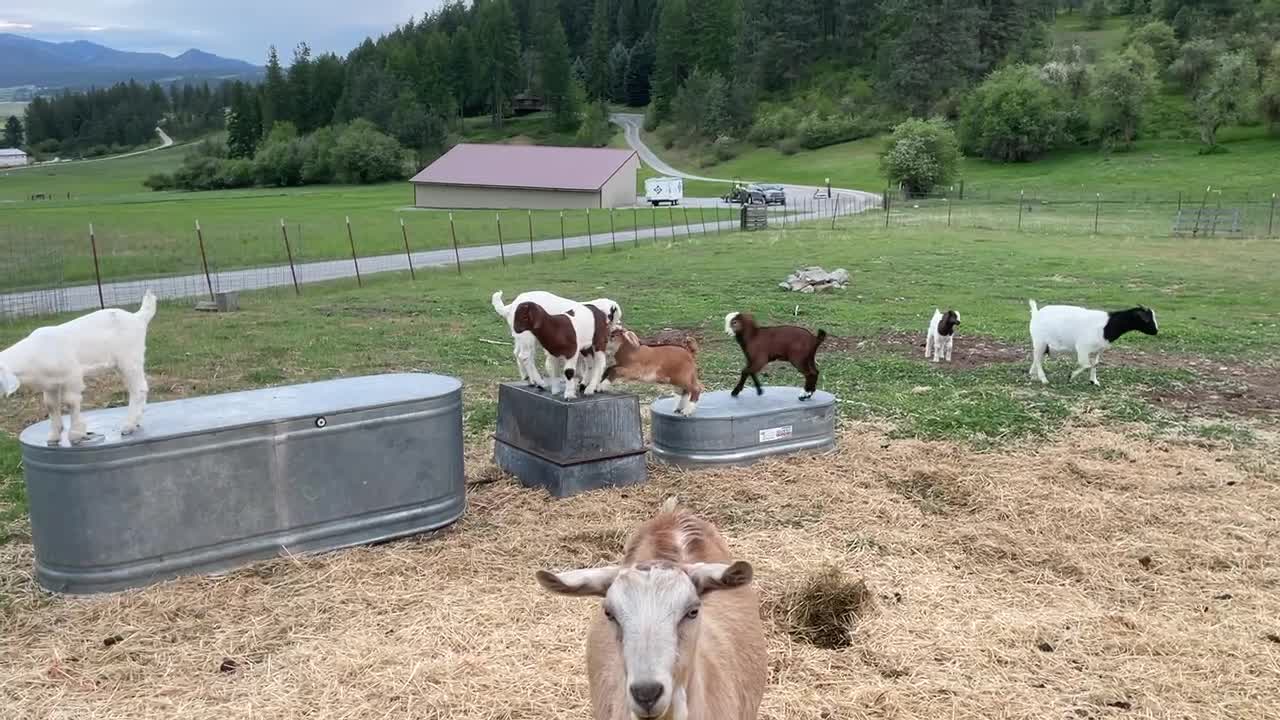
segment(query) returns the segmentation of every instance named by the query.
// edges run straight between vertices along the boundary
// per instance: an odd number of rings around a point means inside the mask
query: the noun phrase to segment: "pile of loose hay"
[[[1280,700],[1280,490],[1273,460],[1134,438],[1094,428],[1072,431],[1041,447],[979,454],[947,443],[892,441],[863,425],[845,433],[835,454],[695,473],[654,468],[648,485],[556,501],[504,479],[473,486],[466,518],[449,531],[374,547],[266,563],[220,578],[189,578],[106,597],[67,599],[41,594],[30,580],[31,547],[13,543],[0,547],[0,619],[0,714],[7,718],[271,717],[547,718],[588,716],[582,638],[593,601],[552,596],[538,589],[532,572],[600,563],[615,557],[627,532],[673,494],[720,525],[738,555],[753,562],[766,609],[771,675],[761,715],[770,719],[851,718],[1276,717]],[[837,568],[835,616],[856,605],[856,628],[848,648],[827,649],[793,639],[787,628],[804,617],[796,601],[829,568]],[[471,448],[473,481],[487,474],[484,448]],[[843,583],[863,578],[862,590]]]

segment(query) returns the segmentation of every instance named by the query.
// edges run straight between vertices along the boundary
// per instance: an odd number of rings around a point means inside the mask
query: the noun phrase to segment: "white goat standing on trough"
[[[513,352],[521,379],[527,381],[529,385],[558,392],[563,379],[550,353],[546,354],[545,367],[550,383],[539,372],[535,358],[538,341],[531,331],[516,332],[514,328],[514,312],[523,302],[533,302],[540,306],[550,315],[562,314],[583,304],[545,291],[528,291],[520,294],[509,304],[504,304],[502,291],[495,291],[490,299],[494,310],[507,321],[514,343]],[[605,315],[609,329],[619,326],[622,321],[622,310],[619,304],[607,298],[599,298],[584,304],[590,307],[594,307]],[[596,375],[596,384],[588,384],[590,391],[584,390],[584,394],[594,394],[605,367],[597,369],[587,361],[580,360],[574,370],[581,377]]]
[[[944,313],[939,309],[935,309],[927,331],[925,355],[927,359],[931,359],[935,363],[943,360],[950,362],[952,358],[952,349],[955,331],[960,322],[959,313],[953,310],[949,310]]]
[[[1031,316],[1029,327],[1033,348],[1033,359],[1028,375],[1044,384],[1049,384],[1042,367],[1043,357],[1050,352],[1076,352],[1078,365],[1071,375],[1071,381],[1087,370],[1090,374],[1090,383],[1100,387],[1096,371],[1103,351],[1124,334],[1136,330],[1148,335],[1158,335],[1158,325],[1154,311],[1143,306],[1111,312],[1066,305],[1050,305],[1040,309],[1034,300],[1028,300]]]
[[[756,718],[768,675],[768,659],[751,564],[733,560],[722,536],[712,524],[676,506],[675,497],[665,503],[660,513],[637,529],[628,540],[622,565],[554,573],[539,570],[537,580],[548,591],[566,595],[603,597],[603,604],[591,622],[587,643],[587,663],[594,720],[634,720],[638,718],[662,718],[666,720],[752,720]]]
[[[147,328],[156,311],[156,298],[149,289],[143,297],[139,310],[133,313],[115,308],[99,310],[59,325],[38,328],[27,337],[0,353],[0,389],[7,397],[23,386],[42,392],[50,421],[49,445],[59,445],[63,429],[62,409],[65,405],[70,407],[69,441],[74,445],[81,443],[88,434],[81,412],[85,379],[110,370],[116,371],[125,383],[129,397],[128,414],[120,431],[122,435],[130,435],[139,427],[147,398],[148,386],[145,374],[145,351]]]

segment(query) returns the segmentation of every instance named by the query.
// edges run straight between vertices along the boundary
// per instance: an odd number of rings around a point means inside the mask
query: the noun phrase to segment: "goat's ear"
[[[617,565],[599,568],[591,568],[568,571],[556,574],[541,569],[535,574],[539,584],[548,591],[558,594],[572,596],[604,596],[619,572]]]
[[[633,346],[639,347],[641,343],[638,338],[634,332],[626,330],[623,335],[627,343]]]
[[[7,397],[12,395],[20,388],[21,383],[17,377],[6,366],[0,366],[0,391]]]
[[[753,577],[753,567],[746,561],[737,561],[731,564],[715,563],[698,563],[686,566],[685,569],[700,595],[716,590],[736,588],[749,584]]]

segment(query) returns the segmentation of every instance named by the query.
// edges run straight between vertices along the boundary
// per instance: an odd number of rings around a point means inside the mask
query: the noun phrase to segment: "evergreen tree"
[[[485,95],[491,114],[492,122],[495,127],[501,127],[504,113],[517,89],[519,78],[519,60],[520,48],[517,24],[508,0],[486,0],[478,7],[480,35],[479,51]]]
[[[10,148],[17,148],[23,146],[24,134],[24,129],[21,121],[15,116],[10,116],[7,120],[4,127],[2,146]]]
[[[625,80],[625,103],[632,107],[642,107],[649,104],[651,95],[650,90],[650,82],[655,59],[654,45],[652,36],[646,34],[635,46],[629,54]]]
[[[261,119],[263,127],[269,129],[276,121],[289,119],[288,113],[290,105],[287,80],[280,64],[276,48],[273,44],[269,49],[265,78],[261,88]]]
[[[547,105],[552,114],[552,124],[558,130],[568,130],[576,128],[578,122],[570,56],[568,42],[555,0],[541,0],[535,21],[537,45],[540,58],[540,75],[542,91]]]
[[[240,83],[235,83],[232,94],[232,105],[227,117],[226,124],[228,133],[227,148],[229,156],[233,158],[252,158],[256,152],[262,133],[262,129],[258,113],[258,104],[252,92],[248,90]]]
[[[669,113],[671,103],[690,71],[690,52],[694,43],[690,43],[688,6],[685,0],[667,0],[661,6],[656,45],[656,57],[651,84],[655,114],[661,120]]]
[[[609,0],[595,0],[591,29],[590,44],[587,60],[587,72],[586,85],[588,97],[595,102],[610,96],[610,74],[609,57],[610,53],[609,40],[610,8]]]
[[[621,103],[626,102],[626,86],[628,65],[630,58],[630,54],[620,41],[614,45],[609,54],[608,65],[608,97],[611,101]]]
[[[690,66],[727,77],[732,76],[737,30],[737,0],[699,0],[689,5],[688,37],[698,39],[690,48]],[[805,0],[791,0],[795,4],[804,5]]]

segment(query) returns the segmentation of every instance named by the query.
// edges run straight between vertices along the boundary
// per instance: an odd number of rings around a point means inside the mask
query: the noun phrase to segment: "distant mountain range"
[[[121,51],[86,41],[52,43],[12,34],[0,33],[0,88],[32,85],[42,88],[84,88],[92,85],[101,86],[132,79],[141,82],[159,82],[211,80],[221,78],[254,78],[262,74],[263,69],[243,61],[225,58],[194,49],[173,57],[158,53],[142,53]]]

